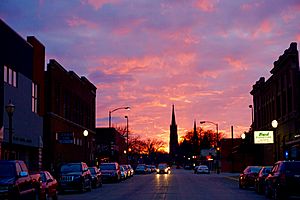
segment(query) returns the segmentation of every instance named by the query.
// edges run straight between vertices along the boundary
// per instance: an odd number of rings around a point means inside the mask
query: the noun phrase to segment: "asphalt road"
[[[173,169],[171,174],[156,174],[136,175],[133,177],[119,183],[115,183],[103,184],[102,188],[93,189],[92,192],[86,192],[82,193],[74,192],[70,192],[59,195],[59,200],[88,200],[92,199],[119,200],[194,200],[198,199],[205,200],[229,200],[234,199],[241,200],[266,199],[263,195],[259,195],[254,192],[253,189],[245,190],[238,189],[238,182],[235,175],[227,173],[215,174],[193,174],[193,170]]]

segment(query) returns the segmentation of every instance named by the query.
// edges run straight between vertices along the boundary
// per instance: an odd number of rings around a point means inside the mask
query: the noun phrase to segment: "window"
[[[37,94],[37,84],[33,83],[32,84],[32,112],[37,113],[37,103],[38,99]]]
[[[8,82],[7,71],[8,70],[7,66],[4,66],[4,82],[8,83],[6,82]]]
[[[8,66],[4,66],[4,82],[9,84],[10,85],[14,87],[17,87],[17,72],[13,70],[9,67]]]

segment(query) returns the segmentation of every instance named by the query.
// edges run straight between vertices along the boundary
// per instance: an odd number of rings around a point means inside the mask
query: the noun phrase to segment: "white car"
[[[197,175],[198,174],[203,173],[209,174],[210,172],[207,166],[205,165],[199,165],[196,170]]]

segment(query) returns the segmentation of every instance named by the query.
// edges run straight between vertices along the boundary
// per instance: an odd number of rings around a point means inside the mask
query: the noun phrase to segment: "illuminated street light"
[[[216,126],[216,133],[217,138],[216,141],[217,139],[216,145],[218,149],[219,147],[219,138],[218,127],[218,123],[213,122],[209,121],[200,121],[200,124],[209,123],[210,123]],[[217,156],[216,161],[217,165],[216,163],[217,167],[217,174],[221,173],[220,172],[219,167],[220,151],[217,151]]]
[[[278,156],[277,143],[277,136],[276,129],[278,126],[278,122],[277,120],[273,120],[271,123],[272,126],[274,130],[274,137],[273,135],[274,139],[274,161],[276,162],[278,160]]]
[[[111,128],[111,113],[115,112],[116,111],[121,109],[130,110],[130,107],[126,106],[128,107],[121,107],[114,109],[110,111],[109,112],[109,128]]]
[[[86,163],[87,161],[87,148],[88,148],[87,144],[87,140],[88,134],[89,134],[87,130],[84,130],[83,133],[85,140],[85,148],[84,146],[85,157]]]
[[[127,134],[126,133],[127,140],[126,145],[127,143],[126,149],[128,153],[129,151],[129,137],[128,122],[128,116],[125,116],[127,122],[126,126]],[[129,156],[127,153],[127,164],[129,164]]]

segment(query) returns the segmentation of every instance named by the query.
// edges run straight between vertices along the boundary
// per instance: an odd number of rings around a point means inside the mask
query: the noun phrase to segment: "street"
[[[222,200],[235,199],[241,199],[245,200],[249,199],[266,199],[263,195],[259,195],[254,192],[253,189],[244,190],[238,189],[238,182],[236,178],[237,174],[233,178],[231,173],[225,173],[217,174],[213,173],[209,174],[194,174],[192,170],[176,169],[172,169],[171,174],[156,174],[136,175],[133,177],[119,183],[104,183],[102,188],[93,189],[92,192],[79,193],[77,192],[70,192],[58,195],[60,200],[98,199],[119,200],[178,200],[185,199],[194,200],[198,199],[205,200],[218,199]]]

